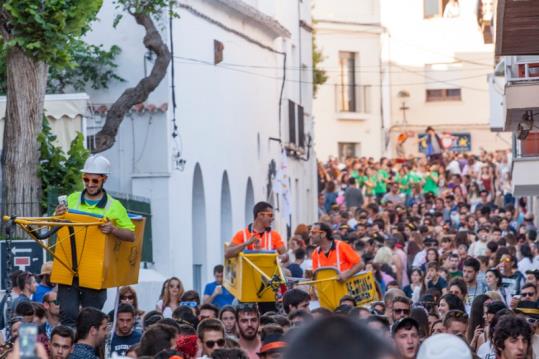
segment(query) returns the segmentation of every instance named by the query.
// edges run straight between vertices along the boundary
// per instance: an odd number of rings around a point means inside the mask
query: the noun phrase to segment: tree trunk
[[[41,131],[48,70],[47,64],[27,56],[21,49],[14,47],[8,51],[6,62],[7,74],[7,104],[3,138],[3,145],[1,161],[2,165],[2,192],[3,214],[9,215],[26,216],[39,215],[40,181],[38,174],[38,168],[40,155],[37,137]]]

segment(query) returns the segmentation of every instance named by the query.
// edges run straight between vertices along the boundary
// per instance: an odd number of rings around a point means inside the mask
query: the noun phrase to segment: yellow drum
[[[276,252],[258,251],[254,252],[242,252],[238,256],[231,258],[225,260],[224,287],[241,302],[275,302],[275,290],[278,290],[279,286],[285,283],[284,277],[278,262]]]
[[[334,268],[321,268],[314,272],[314,279],[313,284],[316,290],[321,306],[333,310],[338,307],[340,299],[345,295],[349,295],[355,298],[358,306],[362,306],[379,300],[376,284],[372,272],[364,272],[357,274],[343,283],[338,281],[338,271]]]
[[[63,226],[57,233],[57,240],[54,249],[54,260],[51,281],[58,284],[72,285],[74,275],[78,275],[80,287],[95,289],[101,289],[134,284],[138,281],[145,221],[144,216],[130,217],[135,225],[135,242],[120,241],[113,236],[104,235],[96,225],[71,227]],[[81,223],[94,223],[100,219],[92,215],[66,213],[62,218],[72,222]]]

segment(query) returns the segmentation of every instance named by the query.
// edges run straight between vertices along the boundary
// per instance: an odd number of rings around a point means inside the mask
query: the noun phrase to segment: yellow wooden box
[[[77,272],[80,287],[95,289],[102,289],[134,284],[138,282],[145,222],[144,216],[130,217],[135,226],[135,242],[120,241],[113,236],[109,236],[102,233],[97,226],[71,227],[64,226],[57,233],[57,243],[54,249],[55,256],[51,278],[52,283],[72,285],[74,274],[61,261],[73,269],[72,249],[70,230],[74,233],[76,250],[76,256],[78,268]],[[76,213],[65,213],[64,218],[72,222],[85,223],[95,222],[100,219],[94,216]]]
[[[285,280],[281,269],[278,265],[276,252],[242,252],[237,256],[225,260],[224,287],[241,302],[275,302],[275,294],[273,290],[267,287],[267,281],[264,280],[259,270],[266,274],[270,279],[276,276],[277,280],[284,284]]]
[[[372,272],[364,272],[357,274],[343,283],[337,281],[338,273],[335,268],[321,268],[314,272],[314,279],[319,282],[314,283],[321,307],[327,308],[331,310],[335,310],[339,306],[339,302],[342,297],[346,295],[350,295],[355,298],[358,306],[362,306],[373,302],[379,300],[376,284]],[[334,281],[330,279],[335,278]]]

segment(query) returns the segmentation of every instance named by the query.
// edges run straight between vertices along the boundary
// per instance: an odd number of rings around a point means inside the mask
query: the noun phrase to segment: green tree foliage
[[[102,45],[99,46],[87,44],[78,39],[70,49],[75,65],[61,68],[57,67],[53,67],[49,69],[49,76],[47,86],[47,93],[64,93],[68,90],[83,91],[90,87],[96,90],[107,88],[110,83],[114,81],[126,81],[116,74],[117,65],[115,61],[121,50],[118,46],[113,46],[108,50],[104,49]]]
[[[70,47],[79,37],[89,30],[89,25],[95,18],[102,5],[102,0],[0,0],[2,20],[2,35],[4,39],[4,47],[7,51],[12,47],[19,47],[29,56],[46,63],[50,66],[73,66]]]
[[[313,73],[313,96],[316,97],[317,89],[318,91],[319,86],[324,84],[328,79],[327,73],[319,67],[324,58],[323,54],[321,50],[317,48],[315,32],[313,31],[312,41]]]
[[[117,46],[113,46],[108,50],[104,49],[102,45],[99,46],[87,44],[80,40],[75,40],[75,44],[69,48],[70,56],[73,60],[74,66],[61,66],[50,67],[47,83],[47,93],[54,94],[58,94],[67,93],[73,91],[79,92],[91,88],[97,90],[107,88],[114,81],[126,81],[116,74],[117,65],[115,60],[122,50]],[[6,52],[0,49],[0,95],[4,95],[7,93],[6,72]]]
[[[40,203],[43,210],[47,209],[47,204],[49,193],[68,194],[81,189],[82,185],[80,171],[89,155],[89,151],[84,146],[84,140],[83,136],[80,132],[71,143],[70,148],[67,154],[64,151],[57,143],[57,138],[52,131],[48,119],[44,116],[42,132],[38,135],[38,140],[40,147],[40,164],[38,170],[38,174],[42,184],[42,194]]]

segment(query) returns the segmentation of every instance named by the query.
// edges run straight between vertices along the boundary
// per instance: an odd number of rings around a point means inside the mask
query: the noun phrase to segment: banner
[[[450,151],[457,152],[467,152],[471,151],[472,147],[471,140],[471,133],[456,133],[447,133],[439,134],[444,148]],[[427,149],[427,133],[418,134],[418,142],[419,152],[426,153]]]
[[[291,224],[291,220],[290,216],[291,212],[290,205],[290,180],[288,174],[288,159],[285,151],[283,150],[281,154],[281,160],[277,167],[276,174],[273,186],[275,193],[279,195],[280,199],[279,206],[281,215],[285,222],[290,228]]]

